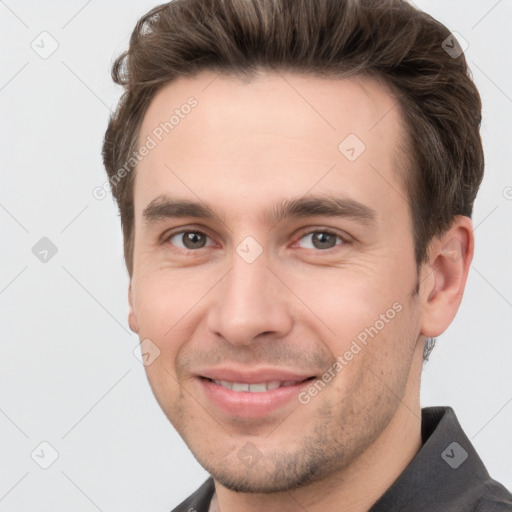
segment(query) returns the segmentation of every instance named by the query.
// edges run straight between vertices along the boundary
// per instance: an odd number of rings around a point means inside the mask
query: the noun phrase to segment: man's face
[[[332,80],[288,74],[263,74],[250,81],[204,73],[166,85],[154,98],[144,118],[139,137],[140,147],[152,138],[156,143],[138,166],[134,188],[135,222],[134,268],[130,294],[130,321],[142,340],[149,339],[161,353],[147,368],[148,379],[160,406],[201,464],[220,483],[235,490],[268,492],[298,487],[349,465],[382,434],[412,396],[421,362],[420,301],[413,293],[417,280],[410,209],[399,173],[403,135],[397,102],[382,85],[364,78]],[[176,109],[180,109],[167,133],[160,127]],[[196,99],[192,108],[181,108],[191,96]]]

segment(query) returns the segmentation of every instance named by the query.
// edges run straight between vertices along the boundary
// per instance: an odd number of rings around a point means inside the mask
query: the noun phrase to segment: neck
[[[421,434],[421,409],[419,401],[419,392],[421,368],[421,363],[418,372],[410,375],[405,395],[391,421],[381,434],[350,466],[331,474],[328,478],[301,488],[271,495],[242,493],[236,493],[215,482],[216,491],[209,512],[254,512],[264,510],[271,512],[295,512],[299,509],[304,509],[310,512],[327,512],[331,511],[356,512],[366,512],[379,499],[400,475],[418,452],[422,445]]]

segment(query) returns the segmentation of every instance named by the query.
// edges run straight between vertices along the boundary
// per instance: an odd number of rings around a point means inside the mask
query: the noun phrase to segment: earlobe
[[[129,326],[132,331],[133,332],[137,334],[139,333],[139,328],[136,316],[133,305],[131,282],[130,283],[128,293],[129,311],[128,320]]]
[[[473,255],[474,243],[473,227],[470,218],[459,216],[455,220],[450,229],[438,239],[434,239],[429,248],[429,263],[427,271],[431,274],[428,280],[424,279],[427,287],[423,304],[422,324],[421,333],[425,336],[432,338],[438,336],[448,328],[456,314],[461,302],[469,270]]]

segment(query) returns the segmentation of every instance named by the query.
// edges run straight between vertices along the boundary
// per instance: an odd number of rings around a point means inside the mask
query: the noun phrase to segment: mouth
[[[300,404],[298,400],[299,393],[317,377],[313,376],[308,377],[300,376],[293,378],[286,377],[281,379],[274,378],[270,379],[254,376],[250,378],[240,379],[217,378],[202,376],[198,376],[198,381],[208,403],[213,408],[214,412],[229,419],[234,417],[253,418],[260,418],[281,413],[288,412],[289,408]]]
[[[279,388],[295,386],[303,382],[312,380],[315,377],[308,377],[310,378],[295,380],[288,380],[284,381],[274,380],[266,382],[255,383],[235,382],[224,380],[212,379],[206,378],[207,380],[232,391],[237,392],[264,393],[262,392],[272,391]]]

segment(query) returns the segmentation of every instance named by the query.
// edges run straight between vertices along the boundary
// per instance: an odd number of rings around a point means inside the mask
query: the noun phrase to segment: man
[[[420,372],[435,339],[450,325],[460,304],[473,254],[472,207],[484,170],[479,129],[482,104],[468,73],[465,59],[450,31],[430,17],[400,0],[177,0],[153,9],[136,24],[128,51],[115,62],[112,77],[126,89],[105,136],[103,158],[121,214],[126,262],[130,277],[128,322],[143,344],[148,379],[160,406],[211,478],[175,511],[257,511],[512,510],[512,496],[503,486],[491,479],[449,407],[420,409]]]

